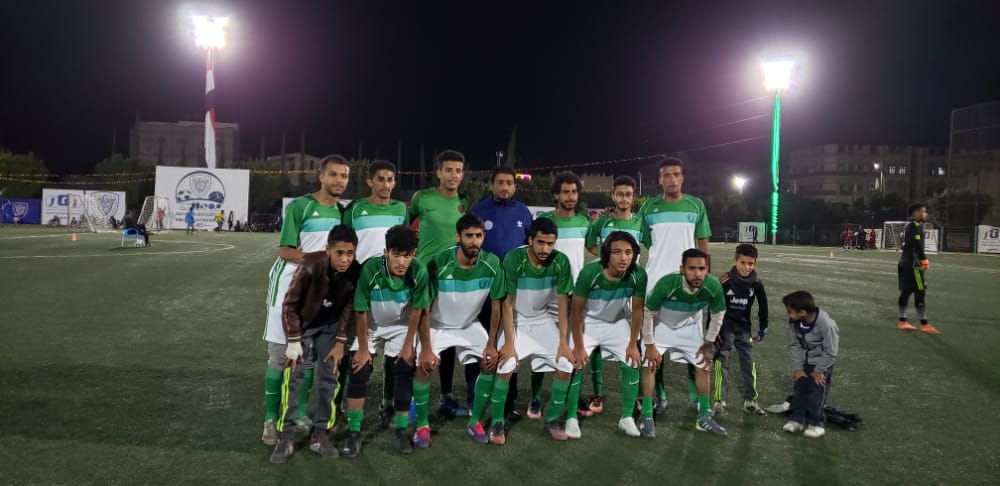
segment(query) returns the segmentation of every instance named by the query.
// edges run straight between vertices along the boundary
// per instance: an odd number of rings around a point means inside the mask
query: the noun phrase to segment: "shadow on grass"
[[[921,338],[927,337],[931,339],[918,339],[919,343],[936,354],[944,361],[950,364],[969,379],[977,383],[979,387],[995,395],[1000,394],[1000,375],[983,363],[978,362],[965,356],[968,351],[956,349],[938,336],[914,336]]]

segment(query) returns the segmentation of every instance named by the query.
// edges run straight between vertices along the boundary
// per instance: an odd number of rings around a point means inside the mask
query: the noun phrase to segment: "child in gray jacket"
[[[783,426],[783,430],[792,433],[803,431],[806,437],[815,438],[822,437],[825,433],[824,425],[825,421],[824,409],[839,345],[839,330],[835,321],[824,311],[816,306],[813,296],[807,292],[799,290],[787,295],[782,299],[789,317],[790,330],[789,345],[792,362],[794,387],[789,413],[789,421]]]

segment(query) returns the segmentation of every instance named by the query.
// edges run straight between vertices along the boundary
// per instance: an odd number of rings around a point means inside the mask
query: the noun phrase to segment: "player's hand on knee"
[[[589,359],[589,357],[585,351],[582,346],[575,346],[572,351],[574,357],[576,369],[583,369],[586,365]]]
[[[558,363],[561,357],[565,359],[575,367],[577,366],[576,358],[573,353],[565,343],[561,343],[558,348],[555,360]]]
[[[716,348],[712,342],[705,342],[698,350],[695,355],[696,366],[704,370],[708,371],[712,369],[714,354],[715,356]]]
[[[484,349],[482,361],[482,368],[488,371],[494,371],[500,361],[500,355],[497,349],[494,345],[489,345]]]
[[[633,368],[639,368],[641,364],[641,357],[637,347],[631,346],[626,352],[625,360],[627,365]]]
[[[369,351],[366,349],[360,349],[354,353],[352,361],[352,368],[355,373],[359,372],[366,366],[372,364],[372,358]]]
[[[345,346],[343,342],[338,341],[331,349],[323,361],[330,364],[333,373],[336,374],[337,370],[342,359],[343,359]]]
[[[286,367],[290,367],[294,373],[297,363],[302,361],[303,353],[301,342],[297,340],[293,341],[288,339],[285,350],[285,363]]]
[[[429,374],[436,368],[439,362],[438,356],[433,353],[428,347],[424,347],[420,352],[418,363],[420,369]]]
[[[646,345],[645,355],[643,359],[643,366],[647,368],[652,372],[655,372],[660,365],[662,360],[662,356],[654,344],[651,344]]]
[[[516,362],[519,358],[516,352],[516,349],[513,343],[507,343],[498,351],[499,355],[497,359],[498,363],[497,365],[497,369],[509,360],[512,359]]]

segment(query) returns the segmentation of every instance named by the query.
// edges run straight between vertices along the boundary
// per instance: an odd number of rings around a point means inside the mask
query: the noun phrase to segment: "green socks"
[[[283,379],[282,370],[276,370],[270,367],[266,367],[264,389],[265,394],[264,399],[265,417],[265,421],[277,421],[278,417],[281,399],[281,387]]]
[[[621,371],[621,385],[620,385],[622,397],[622,413],[621,418],[628,418],[632,416],[632,412],[639,392],[640,370],[631,367],[624,363],[619,363]]]
[[[416,410],[416,426],[419,427],[429,426],[429,405],[430,383],[413,380],[413,399]],[[407,418],[404,414],[404,418]]]
[[[653,407],[653,397],[642,397],[642,406],[641,417],[646,418],[652,418],[654,410]]]
[[[395,428],[400,429],[400,428],[405,429],[409,426],[408,415],[408,411],[405,413],[398,413],[394,415],[394,422]]]
[[[476,381],[474,395],[473,409],[470,411],[469,426],[474,426],[481,418],[488,404],[493,391],[496,375],[480,373]]]
[[[705,418],[711,416],[711,411],[710,400],[708,396],[702,395],[697,396],[698,408],[698,412],[699,418]]]
[[[543,384],[545,376],[543,372],[537,372],[531,371],[531,394],[532,400],[537,401],[541,401],[541,396]]]
[[[547,406],[545,417],[546,422],[550,422],[559,418],[562,414],[566,406],[567,394],[570,382],[559,379],[557,375],[553,381],[551,394],[548,407]]]
[[[308,369],[303,372],[303,379],[298,394],[297,415],[296,420],[301,419],[307,415],[309,400],[314,380],[314,369]]]
[[[384,380],[383,393],[383,403],[387,402],[392,403],[394,396],[394,387],[395,383],[394,376],[394,360],[395,359],[383,356],[383,376]]]
[[[661,398],[667,398],[667,397],[664,385],[664,364],[661,364],[657,371],[656,377],[654,378],[655,384],[655,393],[656,397]]]
[[[695,378],[695,370],[694,365],[688,364],[688,402],[695,402],[699,397],[697,392],[697,388]]]
[[[568,394],[566,401],[566,419],[578,418],[577,414],[579,406],[579,399],[582,386],[582,371],[575,371],[571,378]]]
[[[495,379],[491,395],[491,401],[492,423],[505,423],[504,411],[509,387],[509,379],[505,379],[498,376]],[[477,386],[477,399],[478,397],[478,384]]]
[[[590,363],[592,382],[595,395],[603,395],[603,376],[604,362],[600,348],[595,348],[590,357]]]
[[[363,409],[359,410],[346,412],[349,429],[352,432],[360,432],[364,413]]]

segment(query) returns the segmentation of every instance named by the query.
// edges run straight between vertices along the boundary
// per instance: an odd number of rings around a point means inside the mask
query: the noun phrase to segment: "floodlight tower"
[[[205,127],[205,156],[206,164],[209,169],[214,169],[216,164],[215,124],[216,120],[214,102],[214,94],[215,88],[213,72],[213,63],[214,53],[225,46],[225,30],[229,22],[228,17],[193,16],[192,21],[194,26],[195,42],[197,46],[205,50],[206,56],[206,88],[205,92],[206,100]]]
[[[748,179],[738,175],[734,176],[732,181],[734,186],[738,189],[740,196],[742,196],[744,187],[748,183]]]
[[[772,60],[762,63],[765,89],[774,93],[774,111],[772,129],[772,152],[771,161],[773,190],[772,194],[771,215],[771,224],[772,244],[776,244],[776,239],[778,228],[779,185],[780,129],[780,103],[781,93],[790,87],[795,63],[790,60]]]

